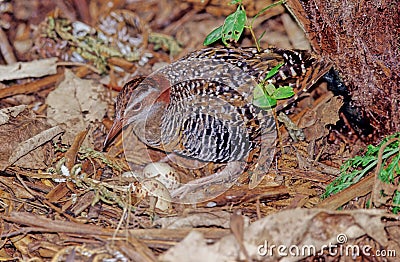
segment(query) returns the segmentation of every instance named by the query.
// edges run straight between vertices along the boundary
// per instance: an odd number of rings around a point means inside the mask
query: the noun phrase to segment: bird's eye
[[[134,104],[130,107],[131,110],[136,111],[140,110],[142,106],[142,103],[140,102],[138,102]]]

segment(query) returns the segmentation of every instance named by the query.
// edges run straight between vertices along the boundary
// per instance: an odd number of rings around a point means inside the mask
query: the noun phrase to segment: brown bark
[[[367,139],[375,142],[383,136],[400,130],[400,59],[400,25],[400,10],[398,0],[306,0],[287,0],[287,6],[303,27],[311,42],[316,52],[332,60],[351,93],[354,103],[362,109],[364,114],[369,120],[375,132]]]

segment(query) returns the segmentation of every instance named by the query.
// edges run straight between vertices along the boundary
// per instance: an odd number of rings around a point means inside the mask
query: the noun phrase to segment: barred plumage
[[[271,48],[259,52],[254,48],[208,48],[191,53],[145,78],[139,78],[126,84],[117,99],[115,121],[105,141],[105,147],[124,126],[131,125],[138,138],[149,146],[168,152],[172,152],[187,157],[209,162],[247,161],[250,152],[255,149],[259,150],[260,161],[258,167],[264,173],[272,160],[276,131],[275,122],[270,112],[259,109],[252,104],[252,95],[255,85],[264,79],[270,70],[278,64],[283,63],[278,72],[268,82],[278,85],[290,85],[299,93],[307,89],[329,70],[330,66],[322,60],[315,57],[306,51]],[[281,110],[286,104],[279,104],[275,110]],[[228,173],[232,175],[232,169]],[[259,174],[256,180],[260,179]]]
[[[263,126],[271,132],[275,131],[274,121],[267,112],[261,110],[246,101],[244,96],[233,89],[218,82],[203,79],[185,81],[171,87],[171,101],[166,109],[162,119],[161,129],[163,130],[162,138],[160,142],[163,146],[169,148],[168,144],[177,142],[183,146],[183,149],[177,148],[172,152],[204,161],[225,162],[244,159],[247,156],[248,152],[256,147],[256,141],[260,134],[261,126]],[[153,144],[153,146],[158,147],[162,145]]]
[[[313,55],[308,50],[291,50],[276,48],[270,48],[264,49],[259,52],[254,47],[240,48],[235,49],[225,48],[208,48],[193,52],[181,59],[190,59],[209,58],[227,62],[242,69],[246,73],[254,77],[257,82],[261,82],[272,68],[281,63],[283,64],[278,73],[267,82],[281,86],[288,85],[295,89],[295,96],[286,101],[281,101],[275,109],[277,111],[281,110],[289,104],[296,100],[301,93],[307,90],[319,80],[324,75],[328,72],[331,66],[329,63]]]

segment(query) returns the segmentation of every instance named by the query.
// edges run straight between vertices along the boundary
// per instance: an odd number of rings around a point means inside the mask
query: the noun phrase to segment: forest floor
[[[347,160],[365,151],[366,146],[340,110],[344,100],[328,90],[328,84],[321,79],[309,91],[283,110],[292,121],[304,131],[305,140],[293,141],[291,123],[279,123],[279,136],[272,165],[260,184],[250,190],[248,185],[250,173],[246,171],[224,192],[212,193],[219,188],[209,187],[202,202],[189,204],[168,201],[168,192],[159,192],[157,181],[146,184],[133,175],[151,162],[156,162],[165,157],[165,153],[145,146],[135,136],[119,137],[104,152],[103,143],[115,117],[115,99],[124,84],[132,77],[149,74],[191,52],[204,48],[203,41],[210,32],[224,23],[224,19],[236,9],[237,5],[228,5],[228,1],[172,0],[92,1],[0,0],[0,210],[1,220],[0,261],[227,261],[299,261],[344,261],[356,256],[358,261],[395,261],[395,252],[399,253],[399,223],[388,198],[380,203],[380,208],[366,209],[376,195],[371,193],[377,184],[373,167],[368,172],[369,178],[353,186],[351,191],[323,199],[327,186],[340,175],[340,167]],[[255,35],[262,36],[259,46],[311,50],[310,44],[299,26],[282,4],[259,15],[253,25]],[[222,167],[212,163],[198,170],[185,168],[170,160],[170,165],[183,182],[212,173]],[[248,17],[252,17],[272,1],[243,1]],[[239,47],[254,46],[251,33],[246,29],[241,39],[233,45]],[[357,254],[348,252],[355,246],[362,250]],[[308,245],[315,247],[314,252],[302,249]],[[286,248],[278,250],[279,244]]]

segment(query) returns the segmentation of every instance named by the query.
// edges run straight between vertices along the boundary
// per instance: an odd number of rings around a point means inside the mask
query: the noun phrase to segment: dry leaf
[[[304,133],[308,141],[316,140],[329,134],[329,130],[325,127],[329,124],[335,124],[339,119],[339,111],[343,103],[342,98],[335,96],[328,101],[318,106],[316,110],[308,111],[301,119],[299,125],[300,128],[303,128]]]
[[[25,105],[14,106],[16,107],[5,108],[0,110],[0,125],[2,125],[8,122],[10,118],[10,116],[15,117],[26,109],[28,107]]]
[[[63,132],[63,130],[58,126],[54,126],[56,127],[53,127],[43,131],[36,135],[24,141],[17,145],[15,149],[11,155],[9,159],[9,165],[11,165],[21,158],[26,155],[30,152],[47,142],[51,140],[56,136]]]
[[[49,94],[46,100],[48,107],[47,112],[48,122],[54,125],[60,125],[66,131],[62,138],[64,144],[71,144],[75,138],[76,134],[84,130],[88,129],[90,123],[101,121],[105,114],[107,109],[107,103],[101,99],[101,93],[104,90],[102,86],[91,80],[86,80],[78,78],[71,71],[67,70],[65,72],[65,79],[60,83],[56,89]],[[93,143],[92,133],[89,128],[88,138],[83,145],[87,146]]]
[[[178,244],[171,248],[164,254],[159,257],[159,261],[164,262],[185,262],[189,261],[194,262],[201,262],[206,261],[210,262],[215,261],[227,261],[225,258],[226,254],[222,253],[226,251],[221,250],[221,252],[211,251],[208,245],[206,240],[200,232],[192,231]]]
[[[42,147],[37,148],[49,139],[43,137],[36,141],[41,136],[34,138],[33,137],[50,128],[44,119],[35,117],[37,116],[24,105],[0,110],[0,117],[2,124],[0,126],[0,170],[3,170],[11,164],[9,160],[16,166],[37,169],[46,168],[51,160],[53,153],[53,148],[51,144],[47,144]],[[32,141],[34,143],[29,146],[29,145]]]
[[[58,58],[47,58],[49,59],[36,60],[28,62],[20,62],[8,65],[0,65],[0,81],[9,80],[20,79],[30,77],[40,77],[48,75],[52,75],[57,73],[57,67],[56,63]]]
[[[336,96],[331,98],[327,103],[323,105],[317,110],[317,114],[321,116],[321,122],[326,125],[329,124],[336,124],[336,122],[340,119],[338,113],[343,104],[343,99],[340,97]]]

